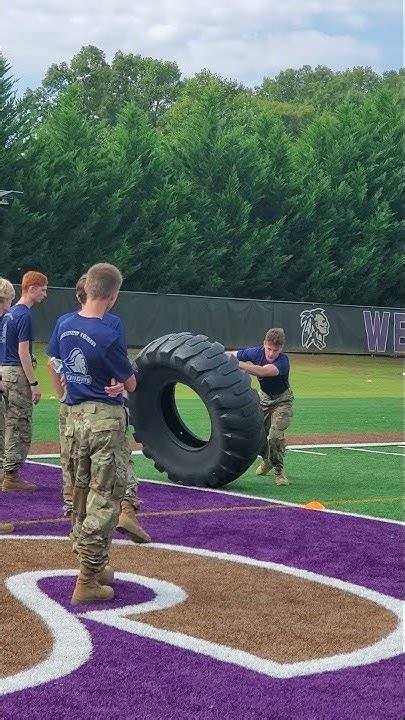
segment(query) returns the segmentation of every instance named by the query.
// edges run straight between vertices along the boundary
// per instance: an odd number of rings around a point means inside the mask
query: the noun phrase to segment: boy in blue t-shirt
[[[4,450],[5,428],[5,401],[6,387],[2,381],[1,370],[5,337],[3,334],[3,319],[8,311],[15,296],[14,288],[11,282],[4,278],[0,278],[0,485],[3,481],[3,466]],[[14,530],[14,526],[10,523],[6,523],[0,522],[0,533],[9,533]]]
[[[289,382],[289,373],[290,365],[288,355],[282,352],[285,341],[285,336],[283,328],[271,328],[266,333],[263,345],[229,352],[237,358],[240,368],[249,374],[257,377],[260,387],[260,402],[264,415],[264,423],[267,439],[265,447],[261,451],[262,461],[256,471],[256,475],[267,475],[273,467],[276,485],[288,485],[289,481],[284,473],[285,439],[284,432],[290,424],[293,414],[293,395]]]
[[[60,380],[62,369],[61,361],[52,357],[48,362],[48,366],[55,389],[60,401],[59,418],[60,454],[62,474],[62,480],[63,512],[66,517],[70,517],[72,513],[73,499],[73,490],[70,473],[68,469],[69,461],[69,445],[65,434],[68,406],[66,402],[66,394]],[[150,536],[141,526],[136,517],[136,512],[140,509],[141,503],[138,496],[138,482],[133,469],[131,448],[127,436],[128,458],[128,470],[126,491],[121,506],[117,529],[126,534],[133,542],[140,543],[150,542]],[[127,349],[124,327],[119,317],[107,312],[102,319],[105,324],[117,332],[123,346]],[[82,274],[76,285],[76,297],[82,309],[86,303],[87,299],[85,290],[86,274]],[[60,324],[68,317],[75,315],[76,311],[61,316],[56,323],[49,345],[53,344],[54,338],[58,333]],[[114,378],[114,385],[105,391],[115,395],[122,394],[124,387],[122,383],[116,383]],[[56,363],[59,367],[57,372],[55,368]]]
[[[45,275],[36,271],[29,271],[22,277],[22,296],[5,314],[2,321],[2,377],[6,392],[4,457],[4,475],[2,485],[2,491],[36,491],[36,485],[25,481],[20,477],[20,470],[26,459],[32,439],[32,420],[33,404],[40,402],[41,392],[35,373],[32,352],[32,345],[34,338],[31,308],[46,299],[48,280]]]
[[[66,435],[69,445],[69,470],[73,487],[73,547],[80,560],[80,572],[71,600],[74,605],[86,602],[111,600],[115,595],[109,584],[112,580],[112,572],[108,565],[108,552],[112,534],[117,524],[121,502],[126,489],[128,462],[126,439],[126,427],[127,423],[122,394],[107,393],[105,389],[111,387],[113,377],[129,392],[135,391],[136,380],[120,335],[102,320],[115,303],[123,278],[116,267],[107,263],[100,263],[91,267],[87,273],[85,286],[87,301],[82,310],[67,317],[61,322],[48,347],[48,355],[61,358],[67,393],[66,402],[69,407],[66,425]]]

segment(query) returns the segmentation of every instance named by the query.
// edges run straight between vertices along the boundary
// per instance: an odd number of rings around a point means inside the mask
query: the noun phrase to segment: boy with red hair
[[[38,271],[30,271],[24,274],[22,281],[22,294],[20,300],[4,315],[2,333],[3,338],[2,377],[6,392],[4,460],[3,464],[4,472],[2,491],[36,491],[36,486],[19,478],[19,472],[27,457],[32,437],[32,416],[33,404],[37,404],[41,397],[39,385],[35,376],[32,352],[32,344],[34,339],[31,308],[45,299],[47,295],[48,278]]]

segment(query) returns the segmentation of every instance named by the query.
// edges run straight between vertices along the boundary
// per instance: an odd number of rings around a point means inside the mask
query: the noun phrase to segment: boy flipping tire
[[[264,416],[264,424],[267,440],[261,451],[262,461],[256,471],[256,475],[266,475],[274,468],[274,478],[277,485],[290,485],[284,471],[285,441],[284,432],[290,424],[293,416],[293,403],[294,397],[289,382],[289,358],[283,351],[285,340],[284,330],[280,328],[272,328],[267,331],[262,346],[242,349],[228,353],[236,356],[240,368],[249,374],[257,377],[260,385],[259,397]]]

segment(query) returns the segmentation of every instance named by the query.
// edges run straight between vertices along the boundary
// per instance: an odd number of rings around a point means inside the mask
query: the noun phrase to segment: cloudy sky
[[[272,76],[284,68],[321,64],[337,69],[343,69],[355,65],[370,65],[378,71],[402,66],[402,0],[69,0],[11,0],[0,4],[0,48],[12,67],[12,73],[18,79],[18,91],[39,85],[48,66],[54,62],[69,61],[82,45],[93,44],[105,51],[109,60],[117,50],[176,61],[185,77],[205,68],[250,85],[259,84],[265,75]]]

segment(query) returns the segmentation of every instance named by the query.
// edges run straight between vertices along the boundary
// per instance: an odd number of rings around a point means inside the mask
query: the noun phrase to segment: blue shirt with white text
[[[108,404],[119,405],[123,403],[122,395],[114,398],[108,396],[104,388],[110,385],[113,377],[119,382],[125,382],[133,373],[133,369],[127,357],[127,350],[125,345],[122,341],[122,335],[106,323],[104,319],[83,317],[77,313],[67,314],[64,319],[60,318],[48,346],[48,355],[60,358],[63,364],[63,373],[65,377],[67,388],[67,405],[73,405],[87,401],[102,402]]]

